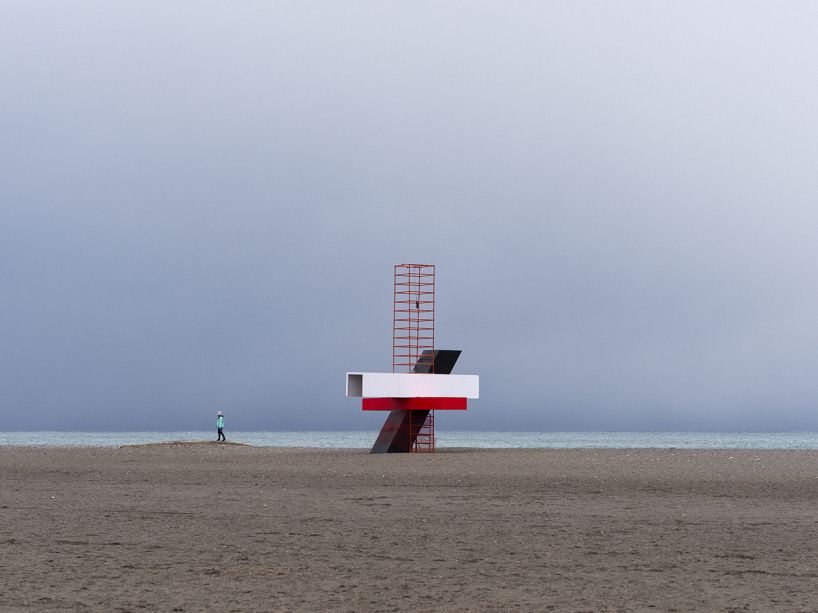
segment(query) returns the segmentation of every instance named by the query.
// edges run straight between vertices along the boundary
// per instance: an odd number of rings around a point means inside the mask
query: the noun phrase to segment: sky
[[[406,261],[437,264],[437,347],[464,350],[455,372],[481,375],[481,397],[465,412],[438,414],[439,430],[818,430],[818,48],[818,4],[810,2],[186,2],[25,2],[3,2],[0,23],[0,417],[4,430],[200,430],[215,427],[215,411],[225,411],[227,430],[377,430],[385,415],[360,412],[360,400],[344,398],[345,371],[391,370],[392,265]]]

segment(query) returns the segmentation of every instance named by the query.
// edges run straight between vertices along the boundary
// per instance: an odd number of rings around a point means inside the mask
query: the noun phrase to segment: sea
[[[436,434],[437,448],[514,448],[518,449],[643,448],[717,449],[818,449],[818,432],[541,432],[505,432],[441,431]],[[106,447],[174,441],[205,441],[215,439],[212,431],[180,431],[176,432],[10,432],[0,433],[0,446],[49,446]],[[359,449],[369,449],[378,434],[373,431],[357,431],[241,432],[227,432],[229,441],[241,442],[260,447],[275,447]]]

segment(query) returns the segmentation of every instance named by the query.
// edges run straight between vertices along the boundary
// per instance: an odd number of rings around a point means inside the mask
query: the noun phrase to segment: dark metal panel
[[[425,374],[430,374],[433,366],[434,368],[434,374],[451,374],[452,371],[462,351],[460,350],[434,350],[434,354],[431,350],[424,350],[415,365],[413,372]]]

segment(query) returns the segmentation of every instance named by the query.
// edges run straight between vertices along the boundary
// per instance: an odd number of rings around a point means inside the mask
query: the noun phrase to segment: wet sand
[[[818,611],[818,451],[578,450],[461,450],[428,455],[370,455],[361,451],[287,450],[203,444],[146,446],[115,449],[0,448],[0,610],[299,611],[507,611],[638,611]]]

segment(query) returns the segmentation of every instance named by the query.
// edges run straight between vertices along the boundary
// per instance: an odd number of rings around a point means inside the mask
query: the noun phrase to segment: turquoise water
[[[444,431],[437,434],[437,447],[504,448],[685,448],[708,449],[818,449],[818,432],[766,433],[657,432],[495,432]],[[188,431],[184,432],[14,432],[0,434],[0,445],[116,447],[122,445],[174,441],[199,441],[214,440],[214,432]],[[262,447],[350,448],[370,448],[377,435],[375,431],[315,431],[311,432],[227,432],[228,440],[243,442]]]

